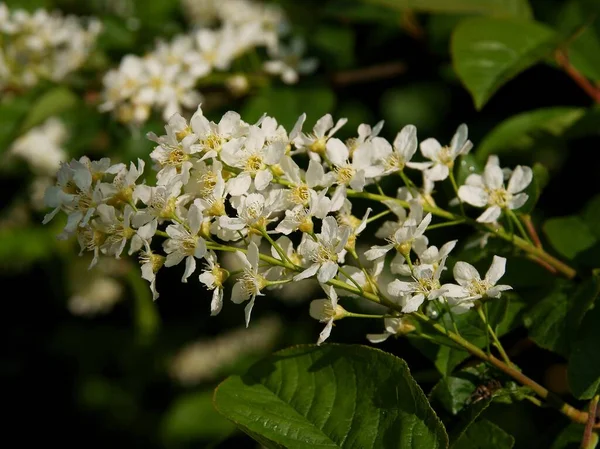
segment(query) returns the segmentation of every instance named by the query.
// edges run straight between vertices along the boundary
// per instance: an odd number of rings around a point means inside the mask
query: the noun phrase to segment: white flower
[[[445,259],[454,248],[458,240],[454,240],[446,243],[439,249],[435,246],[431,246],[427,247],[427,242],[422,240],[416,240],[412,247],[413,251],[418,255],[418,261],[414,264],[423,265],[428,265],[435,269],[441,261]],[[405,276],[411,276],[411,271],[406,261],[405,257],[398,253],[390,265],[391,273],[398,274]]]
[[[466,124],[461,124],[454,135],[449,146],[442,147],[440,143],[434,138],[429,138],[420,143],[420,148],[424,157],[433,161],[421,167],[426,168],[425,172],[425,176],[432,181],[440,181],[446,179],[449,174],[449,170],[454,166],[454,162],[457,157],[468,153],[474,145],[467,139],[468,131]]]
[[[401,171],[406,167],[414,168],[422,170],[428,167],[428,163],[418,163],[410,162],[416,152],[418,144],[417,139],[417,131],[415,125],[405,125],[397,135],[393,143],[393,148],[385,139],[379,138],[373,140],[373,144],[375,155],[381,162],[384,168],[383,174],[385,175]]]
[[[421,205],[417,202],[411,202],[409,217],[402,226],[398,228],[394,235],[386,239],[390,243],[382,246],[374,246],[364,254],[367,260],[374,260],[384,256],[388,252],[394,248],[403,256],[407,256],[414,245],[426,245],[428,241],[424,234],[432,219],[432,215],[429,213],[422,219],[423,210]]]
[[[223,303],[223,284],[227,277],[227,273],[218,263],[216,254],[212,251],[208,251],[205,257],[206,263],[205,267],[199,277],[199,281],[203,283],[209,290],[213,290],[211,305],[211,316],[217,315],[221,311]]]
[[[451,284],[447,284],[443,287],[445,291],[444,296],[449,299],[460,300],[461,307],[465,308],[465,301],[469,304],[468,307],[472,307],[475,300],[482,298],[499,298],[502,292],[513,288],[508,285],[496,285],[498,281],[505,273],[506,259],[498,256],[494,256],[492,263],[483,280],[476,269],[468,263],[460,261],[455,264],[453,271],[454,277],[459,285]]]
[[[261,193],[253,193],[246,196],[241,196],[233,203],[237,211],[237,217],[220,216],[219,220],[219,224],[222,228],[234,231],[246,231],[251,228],[259,230],[266,229],[267,224],[275,220],[270,216],[280,209],[282,201],[282,196],[280,191],[272,190],[268,192],[266,199]]]
[[[54,175],[60,167],[61,163],[66,161],[67,155],[63,148],[63,144],[67,136],[67,131],[65,126],[61,120],[55,117],[50,117],[43,124],[33,128],[26,133],[15,140],[10,147],[9,152],[25,160],[30,166],[35,173],[42,175]]]
[[[169,237],[163,244],[163,248],[167,254],[165,265],[167,267],[173,266],[179,264],[185,257],[186,261],[185,271],[182,278],[182,282],[187,282],[187,278],[195,271],[196,267],[195,259],[204,257],[207,251],[206,244],[203,238],[198,235],[203,219],[201,211],[196,204],[192,204],[189,209],[187,217],[187,226],[180,223],[169,225],[166,230]]]
[[[373,292],[377,290],[377,281],[383,270],[385,259],[381,258],[373,261],[373,265],[370,269],[366,271],[354,266],[344,266],[344,274],[340,274],[350,286],[356,287],[356,284],[360,285],[363,290],[369,292]],[[354,297],[359,296],[346,290],[340,290],[340,295],[350,296]],[[371,286],[371,280],[375,284]],[[349,275],[350,279],[345,275]]]
[[[230,111],[223,115],[218,124],[211,122],[204,116],[200,104],[190,120],[191,127],[193,131],[198,137],[198,149],[204,153],[204,158],[214,157],[221,151],[223,144],[234,138],[239,137],[244,133],[244,125],[239,114],[235,112]]]
[[[430,265],[416,266],[412,274],[413,282],[408,282],[395,280],[388,285],[388,293],[392,296],[400,299],[403,313],[411,313],[417,311],[425,299],[432,300],[442,296],[445,292],[439,281],[440,276],[445,264],[445,258],[439,264],[435,271]]]
[[[306,47],[305,42],[301,37],[295,37],[291,42],[289,48],[280,44],[275,50],[270,52],[269,56],[273,59],[263,64],[264,70],[268,73],[275,75],[280,75],[283,82],[287,84],[295,84],[298,80],[298,75],[310,74],[315,70],[318,64],[315,58],[302,59]]]
[[[156,279],[156,274],[163,265],[165,261],[165,257],[161,255],[154,253],[151,249],[148,242],[144,242],[146,248],[140,252],[139,258],[141,265],[142,278],[148,281],[153,295],[153,299],[156,300],[159,296],[155,283]]]
[[[309,199],[308,208],[302,205],[296,205],[292,210],[285,209],[285,217],[276,227],[274,231],[287,235],[296,230],[304,232],[313,232],[313,225],[312,216],[323,220],[331,210],[331,201],[326,195],[325,189],[318,193],[309,188]]]
[[[152,221],[160,222],[165,219],[172,219],[180,203],[180,195],[182,186],[182,182],[176,175],[168,179],[164,179],[165,184],[152,187],[145,185],[137,185],[133,193],[133,197],[134,201],[141,200],[147,207],[138,211],[132,220],[135,227],[140,227]]]
[[[403,335],[412,331],[415,329],[414,325],[410,323],[410,321],[403,317],[396,317],[392,318],[384,318],[384,324],[385,332],[378,334],[367,334],[367,339],[372,343],[380,343],[386,340],[393,335]]]
[[[265,132],[260,128],[252,125],[249,134],[246,138],[232,140],[222,146],[221,159],[228,165],[241,169],[241,173],[232,178],[227,181],[227,189],[232,196],[237,196],[245,194],[249,190],[253,179],[255,188],[259,191],[266,189],[274,177],[269,167],[278,163],[283,156],[285,151],[285,145],[281,142],[274,142],[265,146]]]
[[[298,150],[295,152],[308,152],[311,157],[317,157],[317,160],[320,160],[319,155],[324,155],[325,153],[327,141],[347,122],[347,118],[338,119],[340,120],[334,125],[332,116],[330,114],[326,114],[317,121],[313,129],[313,132],[309,134],[302,133],[294,139],[294,144]]]
[[[382,173],[383,168],[372,164],[372,154],[368,145],[363,145],[354,152],[351,163],[349,161],[350,153],[348,148],[340,139],[334,138],[330,138],[326,145],[326,155],[334,166],[335,178],[335,183],[341,186],[348,186],[357,191],[362,191],[368,179],[374,178]]]
[[[310,267],[294,277],[294,280],[299,280],[311,277],[317,274],[317,278],[320,283],[326,283],[335,277],[339,268],[338,263],[340,254],[344,249],[351,231],[348,226],[343,226],[339,227],[334,217],[328,216],[323,220],[321,233],[316,235],[316,241],[304,234],[303,239],[298,249],[299,253],[308,260],[314,262]]]
[[[239,251],[235,253],[243,265],[243,273],[233,287],[231,300],[238,305],[244,301],[251,300],[245,308],[245,315],[246,327],[248,327],[256,296],[262,296],[261,290],[268,285],[268,281],[258,272],[259,266],[259,250],[255,243],[251,242],[248,247],[247,255]]]
[[[330,336],[334,321],[344,318],[346,315],[346,311],[338,303],[338,297],[336,291],[332,286],[322,285],[329,299],[313,300],[310,304],[310,316],[326,324],[326,326],[320,334],[317,342],[317,346],[321,344]]]
[[[533,174],[531,168],[524,166],[517,166],[511,175],[507,187],[504,186],[504,175],[497,158],[491,156],[486,165],[483,176],[475,174],[470,175],[466,180],[466,185],[461,186],[458,191],[459,198],[465,202],[477,207],[488,207],[476,220],[480,222],[489,223],[497,221],[501,214],[503,209],[518,209],[526,203],[528,195],[522,192],[532,182]]]

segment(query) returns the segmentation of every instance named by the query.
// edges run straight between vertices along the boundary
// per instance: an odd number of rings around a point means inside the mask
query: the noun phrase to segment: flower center
[[[262,156],[259,154],[251,154],[246,160],[244,167],[244,171],[248,172],[252,174],[255,174],[264,167]]]
[[[178,147],[174,147],[170,152],[167,158],[162,165],[168,165],[177,167],[181,165],[185,161],[189,159],[189,155],[184,152],[182,148]]]
[[[291,189],[289,193],[290,202],[291,200],[295,204],[299,205],[303,205],[307,204],[310,197],[310,191],[309,187],[305,184],[301,184]]]
[[[403,170],[405,165],[405,162],[398,155],[394,153],[388,157],[383,161],[384,165],[385,170]]]
[[[503,188],[498,189],[489,190],[489,202],[494,205],[496,205],[502,208],[506,208],[512,196],[510,193]]]
[[[433,291],[438,289],[442,287],[439,281],[432,278],[418,278],[417,281],[419,285],[419,291],[424,294],[427,295]]]
[[[440,150],[438,154],[438,158],[439,162],[449,167],[452,167],[454,163],[454,160],[452,152],[450,147],[446,146],[445,146],[440,149]]]
[[[244,292],[249,295],[255,296],[259,294],[262,288],[264,288],[267,284],[266,279],[258,273],[254,273],[251,269],[245,269],[244,274],[240,277],[241,286]]]
[[[218,153],[221,149],[225,139],[224,139],[220,136],[216,134],[211,133],[205,137],[202,143],[204,145],[205,149],[210,150],[216,151]]]
[[[317,138],[315,135],[314,140],[314,141],[308,148],[309,151],[319,154],[324,154],[326,149],[326,139],[325,137]]]
[[[347,165],[343,167],[336,167],[335,171],[337,176],[337,180],[339,184],[347,184],[351,181],[354,176],[356,172],[356,171],[352,166],[348,165]]]
[[[184,253],[189,256],[193,256],[196,250],[198,238],[194,236],[188,236],[190,237],[186,237],[181,240],[181,246],[183,250]]]

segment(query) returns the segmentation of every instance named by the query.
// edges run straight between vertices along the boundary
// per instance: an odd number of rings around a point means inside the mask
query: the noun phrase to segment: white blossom
[[[467,154],[471,149],[473,145],[467,138],[468,133],[468,129],[465,124],[461,124],[454,135],[449,146],[442,146],[435,138],[429,138],[420,143],[420,148],[424,157],[432,161],[421,167],[425,170],[425,176],[432,181],[440,181],[446,179],[454,165],[454,162],[457,157]]]
[[[465,184],[459,188],[458,195],[461,200],[476,207],[486,207],[485,211],[476,219],[480,222],[489,223],[497,221],[501,214],[503,209],[518,209],[526,203],[528,195],[522,191],[528,187],[533,178],[533,173],[530,167],[522,166],[517,166],[510,176],[507,187],[505,187],[503,171],[500,167],[497,157],[490,156],[485,167],[483,176],[476,174],[472,174],[466,179]]]

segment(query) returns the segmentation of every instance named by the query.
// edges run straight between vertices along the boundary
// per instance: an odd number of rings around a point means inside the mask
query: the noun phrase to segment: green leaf
[[[577,331],[584,316],[600,291],[600,278],[593,276],[578,286],[570,282],[561,280],[556,283],[553,291],[537,303],[525,314],[524,323],[529,330],[529,336],[535,343],[543,348],[556,352],[564,356],[568,356],[574,346]]]
[[[31,107],[30,98],[24,96],[20,97],[16,97],[9,100],[0,102],[0,154],[7,150],[10,146],[15,137],[18,137],[17,130],[18,132],[19,125]]]
[[[483,365],[480,364],[474,367],[469,367],[462,370],[451,375],[441,379],[433,388],[430,394],[430,398],[436,399],[451,413],[455,415],[463,409],[475,390],[479,384],[483,374]]]
[[[477,110],[481,108],[500,87],[520,73],[538,62],[551,52],[558,45],[558,37],[551,29],[538,23],[515,20],[508,20],[485,18],[473,18],[460,23],[453,33],[451,50],[455,71],[472,96]]]
[[[562,217],[552,218],[546,221],[543,226],[543,230],[551,244],[558,253],[567,258],[572,260],[580,253],[591,247],[598,241],[583,219],[577,216],[566,216]]]
[[[301,448],[407,448],[421,447],[431,449],[447,447],[448,441],[443,426],[431,408],[423,392],[412,378],[405,361],[375,349],[357,345],[326,345],[319,347],[310,345],[285,349],[256,364],[244,376],[231,376],[216,389],[214,398],[216,409],[243,429],[290,449]]]
[[[42,123],[48,118],[59,114],[77,105],[79,99],[72,91],[65,87],[59,86],[48,91],[39,98],[33,105],[21,125],[20,132],[24,133],[28,130]]]
[[[289,88],[285,87],[265,88],[247,102],[241,113],[245,121],[252,122],[257,120],[265,113],[276,118],[286,129],[291,129],[301,114],[306,112],[307,118],[304,128],[309,130],[317,120],[327,113],[332,112],[335,102],[335,96],[329,88],[313,86],[309,88],[299,87]]]
[[[436,13],[449,13],[453,14],[462,13],[481,14],[499,17],[512,17],[531,18],[532,14],[531,8],[527,0],[455,0],[451,1],[447,0],[363,0],[364,2],[381,5],[397,10],[411,9],[417,11]]]
[[[340,69],[349,67],[354,64],[354,56],[355,36],[352,29],[348,27],[336,26],[329,25],[325,27],[318,27],[313,35],[310,35],[311,43],[325,54],[327,58],[326,62],[328,66]]]
[[[487,449],[491,448],[498,449],[511,449],[514,445],[515,439],[498,426],[487,420],[482,419],[470,425],[457,441],[450,447],[453,449]]]
[[[235,431],[235,426],[216,412],[212,404],[213,391],[203,391],[183,396],[177,399],[165,413],[161,426],[161,432],[163,439],[167,445],[185,443],[200,440],[212,440],[225,438]]]
[[[555,439],[550,449],[580,449],[582,437],[584,433],[584,425],[572,422],[567,425]]]
[[[582,213],[582,218],[585,223],[590,230],[596,237],[600,239],[600,195],[595,195],[586,205]]]
[[[450,110],[450,93],[445,85],[441,83],[419,82],[406,87],[389,89],[384,92],[381,99],[381,113],[386,123],[386,128],[399,130],[407,124],[412,124],[417,127],[420,139],[428,137],[426,133],[433,133],[442,122],[445,112]]]
[[[598,11],[593,12],[584,6],[580,0],[571,0],[566,2],[558,12],[554,28],[560,31],[566,36],[576,35],[569,44],[567,48],[570,63],[584,76],[593,80],[600,80],[600,60],[597,55],[600,54],[600,28],[597,24],[597,19],[596,15]]]
[[[518,114],[502,122],[486,135],[482,141],[477,145],[475,154],[481,162],[485,162],[490,154],[499,154],[516,151],[523,152],[530,152],[538,142],[541,135],[549,135],[557,138],[586,113],[585,108],[565,107],[554,107],[533,110]]]
[[[0,267],[5,270],[16,269],[37,261],[49,258],[57,245],[56,235],[58,230],[53,228],[29,227],[22,227],[20,228],[10,228],[0,229]]]
[[[466,155],[461,157],[456,172],[456,181],[459,186],[464,184],[468,176],[472,174],[477,173],[481,174],[483,172],[484,166],[477,160],[475,156],[471,154]]]
[[[600,385],[600,351],[598,351],[598,344],[600,341],[600,306],[597,305],[585,315],[578,329],[577,336],[573,344],[571,355],[568,365],[568,377],[570,388],[574,396],[580,399],[590,399],[598,392]],[[598,296],[598,288],[594,294]]]

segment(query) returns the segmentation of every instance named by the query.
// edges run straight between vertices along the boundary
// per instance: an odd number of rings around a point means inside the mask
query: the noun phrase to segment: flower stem
[[[487,333],[491,336],[495,347],[497,348],[500,353],[502,358],[506,364],[510,366],[514,366],[503,347],[496,334],[489,323],[487,315],[487,310],[484,311],[483,306],[477,306],[476,308],[478,313],[481,318],[487,329]]]
[[[472,355],[490,364],[498,369],[521,384],[528,387],[551,406],[572,420],[579,423],[583,424],[588,422],[588,413],[577,409],[566,403],[562,399],[522,373],[513,367],[492,355],[485,352],[478,347],[456,334],[447,330],[442,326],[431,320],[425,315],[419,312],[414,312],[413,316],[432,327],[438,332],[463,348]]]
[[[269,242],[279,255],[282,261],[290,263],[292,263],[279,244],[276,243],[270,236],[267,232],[263,227],[260,231],[263,237]]]
[[[600,395],[596,395],[591,401],[589,405],[588,420],[587,420],[581,445],[581,449],[594,449],[598,442],[598,437],[592,442],[592,434],[595,423],[596,423],[598,407],[598,403],[600,399]]]
[[[533,245],[533,243],[524,228],[521,222],[514,212],[510,209],[505,209],[510,219],[514,222],[518,229],[522,237],[529,243]]]
[[[461,220],[474,227],[489,233],[493,236],[509,242],[532,257],[538,259],[570,279],[574,278],[577,273],[573,268],[549,254],[542,248],[536,246],[527,240],[509,233],[502,227],[496,227],[491,224],[480,223],[472,219],[458,215],[435,206],[424,204],[423,208],[425,212],[429,212],[433,215],[454,222]],[[411,208],[408,202],[400,199],[368,192],[358,192],[348,189],[348,196],[351,197],[368,199],[380,202],[386,200],[394,201],[406,209]]]
[[[457,198],[458,198],[461,212],[462,215],[465,216],[464,205],[462,200],[458,194],[458,186],[455,179],[454,174],[452,169],[450,169],[449,172],[449,178]]]

